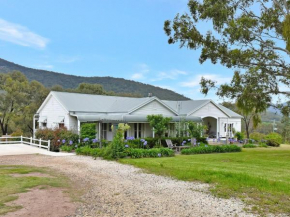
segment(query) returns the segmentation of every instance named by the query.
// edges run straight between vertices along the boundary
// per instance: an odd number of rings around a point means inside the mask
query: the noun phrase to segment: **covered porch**
[[[119,123],[127,123],[131,128],[124,134],[124,138],[131,137],[137,138],[155,137],[154,131],[150,126],[147,120],[147,115],[106,115],[77,114],[79,115],[75,115],[77,119],[78,125],[78,133],[80,136],[81,123],[96,123],[96,138],[100,140],[104,139],[109,141],[113,140],[114,132],[112,128],[116,130]],[[165,135],[167,137],[175,137],[176,135],[175,123],[182,121],[182,120],[198,122],[201,123],[202,121],[201,117],[185,116],[172,116],[172,121],[169,125],[169,127]]]

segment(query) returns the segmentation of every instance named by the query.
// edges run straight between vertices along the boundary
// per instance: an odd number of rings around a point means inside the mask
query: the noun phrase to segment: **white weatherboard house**
[[[136,138],[154,137],[154,133],[147,121],[147,115],[158,114],[168,117],[172,117],[172,122],[166,135],[173,138],[176,134],[175,125],[174,123],[183,120],[203,123],[208,126],[210,137],[215,138],[221,137],[232,136],[234,131],[241,131],[241,116],[238,114],[220,105],[215,103],[211,100],[199,100],[173,101],[161,100],[156,97],[135,98],[86,94],[59,92],[52,91],[43,103],[34,116],[34,131],[38,122],[39,128],[56,128],[65,126],[68,129],[80,133],[80,127],[81,123],[92,122],[96,123],[96,138],[101,139],[112,140],[113,136],[111,125],[115,125],[119,123],[128,123],[131,127],[125,136],[132,136]]]

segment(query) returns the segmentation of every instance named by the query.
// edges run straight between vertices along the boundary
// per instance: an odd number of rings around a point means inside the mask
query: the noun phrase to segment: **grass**
[[[17,199],[19,197],[15,194],[26,192],[30,189],[38,186],[41,187],[47,187],[45,186],[68,188],[68,181],[65,177],[61,177],[46,169],[42,168],[31,167],[23,166],[16,166],[0,166],[0,215],[3,215],[9,212],[13,212],[23,207],[19,206],[9,206],[4,203],[6,203]],[[12,174],[27,174],[33,172],[42,173],[50,175],[55,177],[13,177]]]
[[[290,145],[283,145],[279,148],[266,148],[245,149],[241,152],[237,153],[209,154],[184,156],[180,155],[173,158],[128,159],[124,159],[120,160],[121,163],[130,164],[143,169],[151,173],[168,176],[187,181],[199,181],[213,184],[211,190],[216,196],[228,198],[231,197],[238,197],[248,204],[252,205],[252,210],[261,214],[265,214],[269,212],[276,213],[286,213],[290,215]]]

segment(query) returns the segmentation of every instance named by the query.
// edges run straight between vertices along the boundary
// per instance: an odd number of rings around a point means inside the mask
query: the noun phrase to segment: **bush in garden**
[[[170,149],[166,148],[161,148],[145,149],[129,148],[125,150],[125,151],[127,155],[128,156],[132,158],[148,158],[165,157],[170,157],[174,156],[174,151]]]
[[[80,147],[75,150],[77,155],[81,155],[90,156],[96,157],[100,155],[101,151],[101,149],[97,148],[92,148],[89,146],[82,146],[84,147]]]
[[[202,124],[190,121],[189,123],[188,121],[188,131],[191,137],[193,138],[200,139],[203,132],[203,131],[207,129],[207,126]]]
[[[60,147],[61,151],[66,152],[72,152],[74,150],[74,146],[63,145]]]
[[[259,145],[257,146],[267,148],[269,146],[264,142],[259,142]]]
[[[250,134],[250,139],[252,139],[258,142],[259,142],[265,138],[265,135],[261,133],[257,132],[254,132]]]
[[[192,148],[187,149],[183,149],[181,152],[181,154],[187,155],[198,154],[215,153],[235,152],[240,152],[242,149],[239,147],[235,145],[231,145],[215,146],[206,145],[204,146],[200,146]]]
[[[96,123],[85,123],[81,124],[81,138],[84,139],[84,138],[95,139],[96,137]]]
[[[241,132],[237,132],[236,131],[235,136],[237,139],[238,140],[243,140],[244,138],[244,134]]]
[[[126,157],[128,155],[124,152],[126,147],[126,145],[123,136],[124,138],[124,132],[131,128],[130,127],[128,124],[119,123],[116,132],[112,141],[107,147],[102,150],[101,154],[104,159],[117,159]]]
[[[242,148],[255,148],[258,147],[252,144],[246,144],[242,146],[244,147]]]
[[[39,129],[37,130],[35,135],[37,139],[48,140],[52,141],[51,142],[51,146],[50,150],[53,151],[59,151],[60,147],[60,146],[64,145],[71,146],[75,146],[78,142],[78,140],[79,136],[72,131],[68,130],[66,129],[68,128],[62,127],[64,128],[59,128],[51,129],[47,128],[43,129]]]
[[[281,135],[277,133],[273,132],[265,136],[265,138],[267,141],[267,145],[270,146],[279,147],[280,145],[283,141],[283,139]]]

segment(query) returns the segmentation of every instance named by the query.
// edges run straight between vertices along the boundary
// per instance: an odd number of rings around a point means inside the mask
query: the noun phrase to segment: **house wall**
[[[42,116],[47,118],[47,128],[53,128],[58,127],[58,123],[57,122],[59,118],[60,117],[64,117],[64,125],[68,128],[70,128],[70,122],[73,123],[74,123],[74,121],[70,116],[68,112],[64,108],[53,96],[50,96],[50,97],[42,109],[40,110],[39,115],[41,118]],[[42,124],[40,122],[40,128],[42,128]]]
[[[148,115],[157,114],[161,114],[165,116],[175,116],[177,115],[170,110],[157,101],[155,100],[146,105],[131,113],[133,115]]]
[[[227,133],[227,128],[225,132],[225,124],[233,124],[233,128],[235,129],[235,132],[241,132],[241,119],[237,118],[220,118],[219,120],[220,132],[220,136],[222,137],[226,137]],[[232,135],[233,137],[233,132],[229,132],[231,137]]]
[[[212,103],[211,102],[209,103],[196,111],[194,113],[190,114],[190,116],[194,116],[205,117],[209,116],[214,117],[226,117],[228,116]]]

